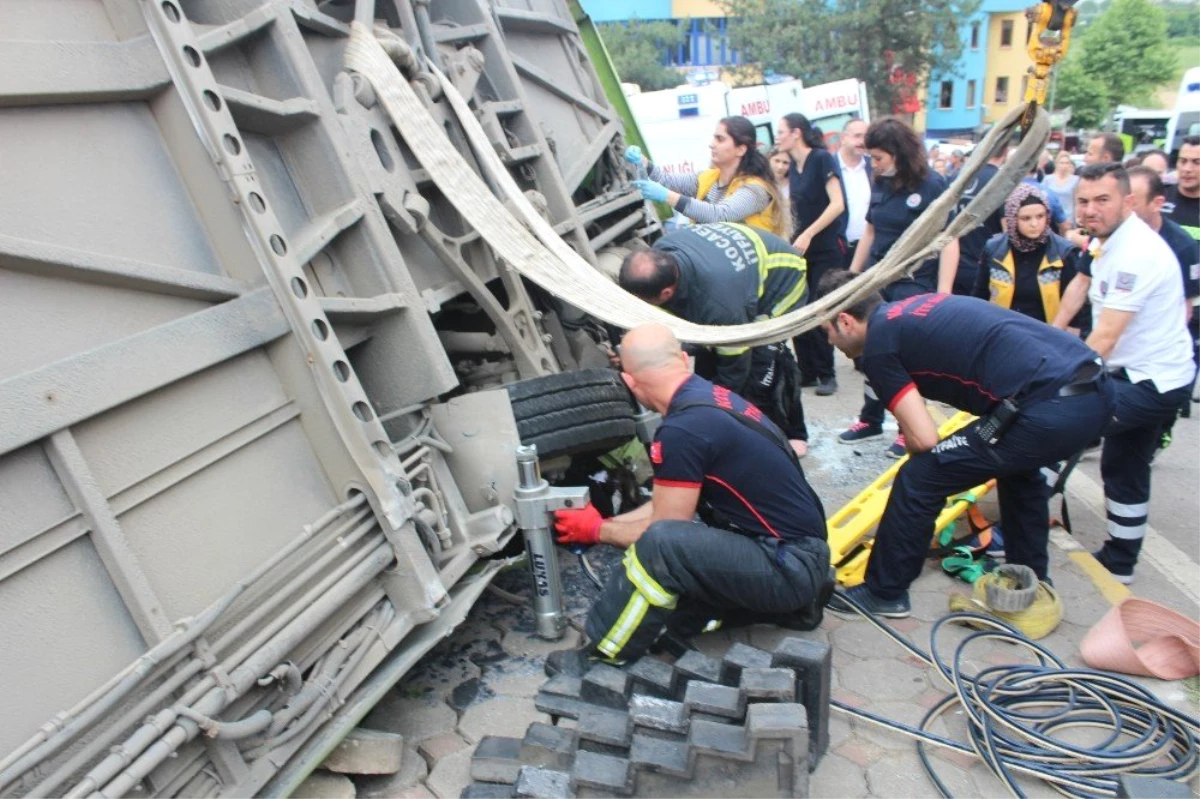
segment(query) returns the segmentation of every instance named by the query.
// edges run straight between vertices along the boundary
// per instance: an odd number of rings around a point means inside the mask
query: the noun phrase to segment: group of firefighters
[[[773,623],[793,629],[813,629],[829,611],[856,616],[853,605],[895,619],[910,614],[908,588],[920,573],[939,513],[949,496],[996,479],[1007,562],[1027,566],[1048,583],[1049,487],[1043,474],[1101,439],[1108,539],[1095,556],[1119,581],[1131,582],[1147,523],[1151,459],[1177,415],[1189,405],[1196,372],[1192,320],[1200,247],[1167,243],[1175,225],[1163,218],[1163,184],[1117,163],[1088,163],[1079,172],[1073,195],[1079,250],[1050,225],[1051,202],[1039,186],[1022,183],[983,230],[952,244],[912,273],[842,309],[815,334],[794,340],[800,367],[786,343],[755,347],[719,347],[687,354],[667,327],[646,324],[627,332],[618,350],[622,377],[638,402],[664,416],[648,452],[654,475],[650,501],[607,520],[593,507],[556,512],[559,542],[573,545],[612,544],[626,552],[588,616],[584,646],[550,654],[547,671],[581,673],[592,660],[625,663],[658,646],[685,640],[713,624]],[[688,321],[711,325],[741,324],[785,314],[870,270],[946,187],[911,128],[895,118],[846,124],[839,153],[827,152],[805,117],[791,113],[779,122],[780,148],[792,157],[785,181],[778,181],[741,117],[721,121],[712,142],[712,168],[695,175],[664,174],[632,146],[625,156],[648,176],[636,183],[647,199],[666,203],[694,221],[625,259],[618,280],[627,291]],[[867,397],[857,423],[838,437],[847,444],[882,434],[883,411],[893,413],[902,434],[892,448],[909,458],[896,475],[861,585],[836,594],[823,506],[800,467],[808,439],[799,397],[801,383],[835,391],[830,374],[809,374],[824,347],[837,347],[864,373]],[[1182,197],[1200,193],[1200,138],[1187,140],[1178,156]],[[942,441],[925,401],[943,402],[978,418]],[[967,203],[1004,161],[1002,154],[963,194]],[[1200,233],[1200,220],[1180,219],[1189,233]]]

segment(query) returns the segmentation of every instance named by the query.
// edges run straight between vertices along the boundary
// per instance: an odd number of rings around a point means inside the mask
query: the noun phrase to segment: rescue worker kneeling
[[[1040,580],[1048,579],[1048,487],[1039,469],[1071,457],[1100,435],[1116,407],[1116,393],[1096,353],[1075,337],[1029,317],[976,299],[945,294],[923,294],[886,305],[875,292],[837,314],[826,327],[832,343],[850,357],[860,357],[867,378],[900,425],[910,458],[896,474],[868,562],[865,582],[845,593],[875,615],[898,618],[909,615],[908,587],[921,571],[933,534],[935,521],[948,497],[996,477],[1007,562],[1031,567]],[[924,400],[940,401],[981,418],[941,441]],[[833,272],[822,277],[820,292],[831,292],[854,278],[849,272]],[[838,595],[829,604],[831,612],[854,616],[854,610]]]
[[[755,407],[737,395],[689,373],[687,357],[668,328],[644,324],[627,333],[620,348],[623,378],[640,403],[664,415],[649,452],[655,479],[650,503],[612,519],[602,519],[593,506],[555,512],[559,544],[604,543],[626,548],[622,566],[609,579],[599,600],[590,609],[586,624],[587,646],[554,652],[547,658],[546,672],[580,675],[591,659],[620,664],[640,657],[665,630],[684,639],[701,632],[709,621],[720,620],[726,625],[772,622],[798,629],[812,629],[820,623],[823,608],[834,587],[823,509],[782,432]]]

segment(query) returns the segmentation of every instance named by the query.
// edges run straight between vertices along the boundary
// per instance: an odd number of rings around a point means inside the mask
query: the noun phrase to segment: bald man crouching
[[[585,647],[551,653],[546,664],[547,673],[580,675],[592,660],[618,664],[639,658],[665,630],[685,639],[701,631],[711,620],[730,625],[766,622],[803,630],[817,627],[833,586],[824,512],[784,434],[756,408],[737,395],[689,373],[687,357],[668,328],[658,325],[641,325],[625,335],[620,348],[623,378],[639,402],[664,416],[649,452],[654,474],[652,501],[630,513],[604,520],[593,507],[555,512],[559,544],[606,544],[627,548],[622,569],[615,570],[587,617]]]

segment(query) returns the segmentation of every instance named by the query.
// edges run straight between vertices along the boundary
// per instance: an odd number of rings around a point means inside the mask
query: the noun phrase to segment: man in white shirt
[[[866,227],[866,218],[871,196],[871,171],[869,159],[865,157],[864,140],[868,124],[860,119],[850,119],[843,127],[837,158],[841,169],[846,196],[848,217],[846,232],[847,244],[846,267],[852,262],[854,253]]]
[[[1092,306],[1093,328],[1086,343],[1104,358],[1118,392],[1118,402],[1112,423],[1106,428],[1101,460],[1109,538],[1095,556],[1120,582],[1130,584],[1146,529],[1150,494],[1150,461],[1159,441],[1161,429],[1188,399],[1195,371],[1186,321],[1183,286],[1176,257],[1165,241],[1134,213],[1128,173],[1119,163],[1097,163],[1083,167],[1076,193],[1076,217],[1092,237],[1093,259],[1088,270],[1084,266],[1066,289],[1054,325],[1064,329],[1088,297]]]

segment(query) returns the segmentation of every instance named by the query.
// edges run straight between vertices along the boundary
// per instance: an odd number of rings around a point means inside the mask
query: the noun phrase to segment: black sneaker
[[[1129,585],[1134,582],[1133,566],[1123,566],[1113,563],[1104,547],[1101,549],[1093,553],[1093,557],[1120,583],[1124,585]]]
[[[875,426],[865,422],[858,420],[846,430],[839,434],[838,439],[839,443],[850,444],[865,440],[882,436],[883,431],[881,426]]]
[[[905,436],[901,433],[888,448],[885,452],[886,456],[892,459],[900,459],[904,457],[908,454],[906,446]]]
[[[911,605],[906,591],[900,599],[885,600],[872,593],[865,583],[833,595],[827,606],[828,611],[843,617],[855,618],[860,616],[860,612],[842,597],[848,597],[874,616],[888,618],[907,618],[911,612]]]
[[[802,376],[801,380],[799,384],[801,388],[809,388],[818,386],[818,379],[814,377]]]
[[[832,377],[822,378],[817,381],[817,385],[814,393],[818,396],[830,396],[837,392],[838,386],[836,378]]]

